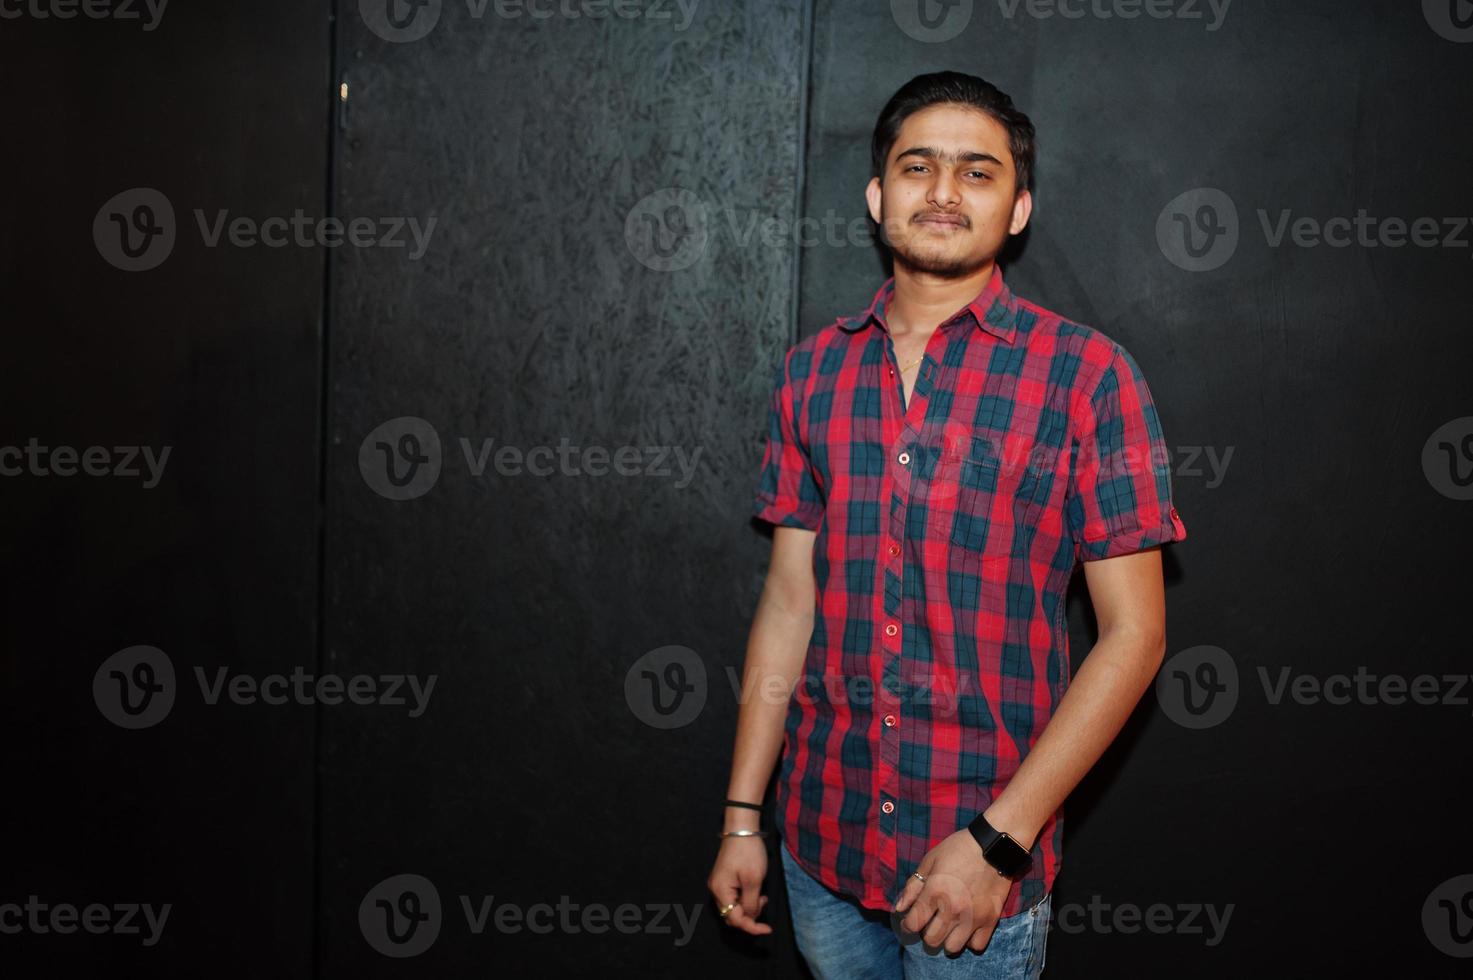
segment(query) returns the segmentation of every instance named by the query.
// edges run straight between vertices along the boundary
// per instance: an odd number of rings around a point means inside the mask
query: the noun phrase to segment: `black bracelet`
[[[733,806],[752,809],[760,812],[763,808],[760,804],[756,804],[728,799],[724,801],[726,806]]]

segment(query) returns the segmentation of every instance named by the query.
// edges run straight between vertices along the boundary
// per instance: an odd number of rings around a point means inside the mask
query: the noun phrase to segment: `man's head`
[[[916,76],[895,93],[880,114],[872,139],[872,178],[866,190],[870,212],[896,259],[920,271],[944,277],[965,277],[993,260],[1009,236],[1021,232],[1031,213],[1031,181],[1034,158],[1034,127],[1026,115],[1016,109],[1008,96],[983,79],[954,71]]]

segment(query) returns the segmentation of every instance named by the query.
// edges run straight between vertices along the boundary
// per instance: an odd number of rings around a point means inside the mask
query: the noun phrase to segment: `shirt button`
[[[896,723],[896,717],[892,714],[887,714],[883,720],[885,726],[893,728]]]
[[[907,465],[910,461],[910,453],[902,451],[897,458],[902,465]]]
[[[900,545],[892,543],[889,547],[888,551],[891,556],[896,556],[900,554]]]
[[[898,633],[898,628],[895,623],[890,623],[885,626],[885,635],[893,637]]]
[[[893,802],[887,800],[883,802],[881,809],[885,814],[889,814],[893,812],[894,808]]]

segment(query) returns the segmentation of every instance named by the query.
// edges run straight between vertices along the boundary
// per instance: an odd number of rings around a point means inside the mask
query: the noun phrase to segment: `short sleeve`
[[[1117,344],[1112,358],[1087,399],[1080,399],[1078,418],[1073,420],[1072,455],[1065,510],[1077,557],[1086,561],[1113,557],[1184,539],[1187,533],[1172,501],[1170,455],[1150,391],[1133,357]]]
[[[818,530],[824,511],[824,501],[814,476],[809,455],[798,438],[796,422],[800,390],[794,383],[793,371],[811,361],[811,354],[790,348],[774,376],[768,411],[767,441],[755,498],[754,515],[773,524]]]

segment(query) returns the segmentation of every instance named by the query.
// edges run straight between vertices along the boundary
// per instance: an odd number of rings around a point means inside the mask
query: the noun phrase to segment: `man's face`
[[[948,278],[966,276],[995,258],[1009,235],[1021,232],[1031,212],[1031,194],[1014,194],[1016,176],[1005,127],[982,111],[954,104],[937,104],[911,114],[903,123],[887,160],[883,183],[873,178],[865,190],[871,216],[880,226],[882,237],[898,259],[921,271]]]

